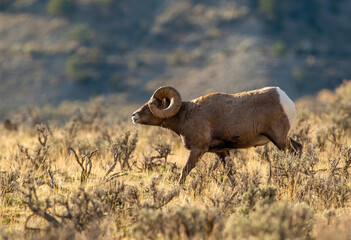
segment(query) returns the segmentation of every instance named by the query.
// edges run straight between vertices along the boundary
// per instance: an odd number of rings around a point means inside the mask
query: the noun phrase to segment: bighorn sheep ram
[[[278,87],[268,87],[256,90],[235,94],[217,93],[213,93],[188,101],[182,101],[181,96],[175,88],[167,86],[158,88],[154,93],[149,101],[132,114],[132,119],[133,123],[158,126],[169,129],[180,135],[186,147],[190,152],[185,167],[183,168],[179,183],[184,183],[188,174],[196,165],[203,154],[207,152],[217,153],[224,165],[230,149],[254,147],[264,145],[270,141],[281,150],[289,150],[292,152],[300,153],[302,149],[302,145],[287,136],[290,129],[294,124],[296,119],[296,110],[293,101]]]

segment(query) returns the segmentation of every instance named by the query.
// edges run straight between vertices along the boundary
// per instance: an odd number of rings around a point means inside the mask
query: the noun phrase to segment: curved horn
[[[175,88],[168,86],[164,87],[161,87],[156,90],[148,103],[149,108],[153,115],[159,118],[169,118],[175,115],[180,109],[182,104],[182,100],[180,94]],[[170,105],[165,109],[161,109],[156,105],[156,101],[154,100],[158,99],[161,100],[165,98],[170,99]]]

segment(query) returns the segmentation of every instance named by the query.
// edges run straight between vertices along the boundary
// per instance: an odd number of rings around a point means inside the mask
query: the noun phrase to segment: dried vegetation
[[[33,127],[32,117],[22,118],[30,120],[16,123],[16,128],[10,127],[11,119],[7,119],[1,129],[0,160],[0,237],[7,239],[19,238],[40,239],[231,239],[328,239],[329,235],[336,239],[346,239],[350,238],[351,172],[351,140],[350,136],[351,94],[351,82],[346,82],[336,90],[327,106],[320,103],[318,110],[301,109],[296,127],[292,134],[304,144],[304,150],[301,157],[278,151],[272,144],[254,149],[232,151],[231,156],[227,158],[225,168],[218,158],[210,154],[205,155],[200,163],[191,173],[184,187],[176,185],[185,153],[181,148],[179,139],[170,132],[148,127],[137,127],[126,122],[113,120],[96,102],[91,103],[64,126],[52,122],[40,123],[40,111],[35,119],[39,122]]]

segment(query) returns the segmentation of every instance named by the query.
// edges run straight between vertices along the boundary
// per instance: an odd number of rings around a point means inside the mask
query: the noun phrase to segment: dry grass
[[[349,239],[351,235],[349,227],[351,195],[351,140],[350,136],[351,94],[351,82],[346,82],[335,91],[327,105],[319,104],[315,111],[300,107],[298,121],[292,135],[304,144],[304,151],[301,157],[278,151],[273,145],[245,150],[233,151],[225,168],[214,155],[206,154],[200,163],[190,174],[184,187],[176,184],[187,155],[178,137],[168,131],[159,128],[138,126],[119,120],[94,101],[86,106],[85,110],[72,117],[64,126],[53,122],[32,126],[37,118],[32,116],[22,117],[23,122],[17,122],[16,128],[10,127],[11,118],[0,128],[0,237],[7,239],[19,238],[40,239],[212,239],[331,239]],[[229,179],[228,173],[234,178],[233,184]]]

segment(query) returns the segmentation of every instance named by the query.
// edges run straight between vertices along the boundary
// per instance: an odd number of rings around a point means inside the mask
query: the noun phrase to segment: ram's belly
[[[211,143],[209,147],[209,152],[220,152],[227,151],[233,149],[246,148],[260,146],[267,144],[269,140],[266,136],[262,135],[259,135],[252,138],[243,138],[239,136],[235,137],[230,140],[226,139],[214,139]]]

